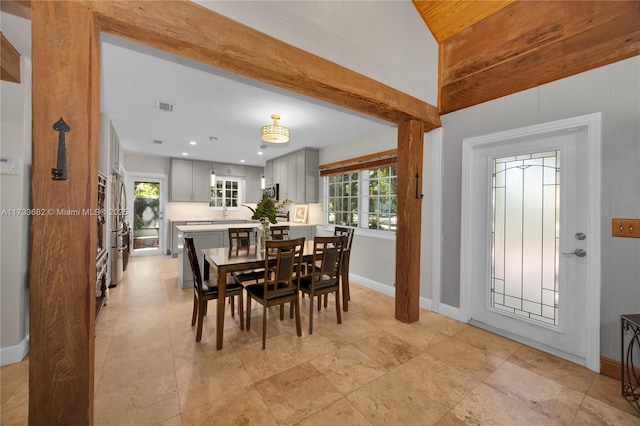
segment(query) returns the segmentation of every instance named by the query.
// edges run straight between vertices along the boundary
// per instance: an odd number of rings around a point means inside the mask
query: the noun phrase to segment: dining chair
[[[271,239],[274,240],[278,240],[289,239],[289,234],[290,226],[288,225],[277,225],[275,226],[270,226]]]
[[[343,236],[335,236],[321,237],[319,236],[314,238],[314,245],[312,267],[309,273],[300,277],[299,282],[300,291],[309,295],[310,304],[309,323],[309,334],[313,333],[313,303],[314,297],[318,296],[318,308],[320,308],[320,296],[335,293],[336,314],[338,324],[342,324],[340,302],[340,285],[339,283],[343,250],[347,243],[347,238]]]
[[[219,292],[217,283],[214,279],[203,281],[200,271],[198,259],[193,241],[193,237],[184,237],[184,246],[187,252],[194,279],[194,301],[191,326],[195,325],[197,319],[196,342],[201,340],[204,315],[207,313],[207,304],[209,300],[218,299]],[[227,281],[225,297],[230,298],[232,318],[234,315],[234,301],[235,296],[239,296],[239,302],[238,307],[240,319],[240,328],[244,331],[243,292],[243,286],[234,281]]]
[[[302,336],[301,329],[298,280],[297,279],[300,275],[300,271],[305,237],[295,239],[289,240],[270,240],[266,242],[264,274],[263,282],[246,286],[247,295],[246,320],[247,330],[250,330],[251,318],[251,300],[253,299],[263,305],[262,350],[266,346],[267,307],[280,305],[280,320],[284,320],[284,304],[291,302],[294,306],[297,335]]]
[[[350,298],[349,277],[349,270],[350,256],[354,233],[354,228],[336,226],[334,229],[334,236],[344,236],[348,239],[343,250],[340,277],[343,295],[343,308],[345,312],[348,311],[348,302],[352,299]],[[324,295],[324,306],[327,307],[328,295]]]
[[[234,227],[228,229],[229,244],[230,256],[235,256],[247,253],[251,250],[256,250],[257,238],[257,232],[255,228],[251,227]],[[239,284],[243,285],[247,282],[253,281],[258,282],[264,277],[264,269],[259,268],[250,270],[233,272],[231,275]]]

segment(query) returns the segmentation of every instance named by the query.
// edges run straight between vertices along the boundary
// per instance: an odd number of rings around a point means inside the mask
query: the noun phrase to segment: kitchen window
[[[239,178],[227,177],[216,177],[212,174],[211,183],[211,194],[209,206],[214,209],[226,207],[229,208],[240,208],[243,200],[243,180]]]
[[[325,176],[325,200],[327,207],[327,224],[357,227],[374,230],[395,231],[397,226],[397,173],[395,164],[387,166],[361,170],[348,173],[336,174]]]

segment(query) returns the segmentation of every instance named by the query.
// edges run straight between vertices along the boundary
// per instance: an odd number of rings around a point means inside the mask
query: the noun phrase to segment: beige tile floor
[[[621,398],[617,381],[522,345],[428,311],[420,311],[420,321],[409,325],[394,320],[394,300],[353,283],[349,313],[343,313],[343,325],[336,324],[334,304],[314,315],[314,334],[307,334],[309,299],[302,299],[303,337],[297,337],[293,320],[279,321],[278,309],[273,307],[268,320],[267,350],[261,350],[261,308],[254,304],[252,331],[240,331],[238,320],[227,313],[224,350],[215,351],[215,304],[210,304],[201,343],[195,343],[195,331],[191,326],[192,292],[177,287],[177,260],[166,256],[132,258],[123,283],[111,291],[111,300],[101,313],[96,326],[95,392],[95,425],[462,425],[640,425],[638,414]],[[1,425],[27,425],[28,390],[28,360],[1,368]]]

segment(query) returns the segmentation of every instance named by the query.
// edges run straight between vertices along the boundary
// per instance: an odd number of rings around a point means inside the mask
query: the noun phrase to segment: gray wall
[[[378,283],[393,287],[395,282],[396,239],[394,234],[393,239],[378,238],[363,230],[356,229],[350,263],[350,272]],[[431,200],[432,192],[431,175],[432,161],[438,161],[433,158],[431,149],[432,141],[431,135],[426,133],[423,152],[423,193],[421,239],[421,297],[431,299],[432,295],[432,205]],[[390,126],[377,132],[343,143],[320,150],[320,164],[324,164],[397,148],[397,128]],[[324,187],[322,177],[320,183],[320,201],[324,203]]]
[[[443,206],[442,303],[459,308],[460,286],[460,224],[462,139],[469,137],[596,112],[602,112],[603,142],[602,165],[602,293],[601,316],[601,355],[619,360],[619,315],[640,312],[640,239],[611,238],[611,217],[640,218],[640,56],[629,59],[443,116]]]
[[[29,237],[30,215],[10,212],[14,209],[28,209],[30,205],[31,135],[31,63],[29,58],[22,56],[21,61],[21,84],[2,81],[0,88],[1,115],[0,156],[7,157],[17,166],[17,174],[6,174],[0,175],[1,190],[0,195],[0,209],[9,209],[0,218],[1,247],[0,252],[1,267],[0,276],[0,308],[1,312],[0,331],[0,343],[3,364],[19,361],[28,349],[29,305],[28,289],[29,277]]]

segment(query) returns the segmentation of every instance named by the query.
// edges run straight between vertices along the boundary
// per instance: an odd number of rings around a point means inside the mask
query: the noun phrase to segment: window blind
[[[353,158],[336,162],[324,164],[319,166],[320,176],[326,176],[342,174],[351,172],[388,166],[395,166],[397,162],[397,149],[390,150]]]

